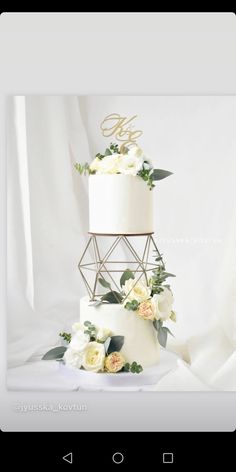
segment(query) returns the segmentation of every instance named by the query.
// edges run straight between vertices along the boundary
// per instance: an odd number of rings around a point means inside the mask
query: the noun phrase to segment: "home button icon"
[[[112,461],[116,464],[121,464],[124,460],[124,456],[121,452],[117,452],[115,453],[114,453],[112,457]]]
[[[163,463],[167,463],[171,464],[174,463],[174,454],[172,453],[167,452],[169,453],[163,453]]]

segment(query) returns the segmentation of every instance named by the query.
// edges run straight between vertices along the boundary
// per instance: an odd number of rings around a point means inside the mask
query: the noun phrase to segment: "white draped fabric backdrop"
[[[236,154],[236,97],[184,97],[54,96],[20,96],[7,98],[7,163],[8,167],[7,214],[8,342],[9,388],[22,389],[26,366],[31,366],[31,375],[35,372],[39,380],[46,363],[39,362],[44,352],[58,344],[58,332],[69,330],[72,323],[79,319],[79,300],[86,292],[77,267],[78,261],[88,238],[88,178],[79,176],[74,167],[75,162],[91,161],[95,154],[104,150],[111,140],[101,135],[99,124],[108,113],[115,112],[128,116],[137,114],[136,127],[144,131],[139,143],[156,167],[172,170],[173,175],[155,186],[155,239],[160,252],[164,254],[167,270],[176,274],[176,278],[171,280],[178,321],[171,327],[176,337],[169,339],[168,347],[180,356],[176,369],[165,376],[156,386],[156,390],[236,390],[236,217],[235,198]],[[32,389],[40,387],[31,377]]]

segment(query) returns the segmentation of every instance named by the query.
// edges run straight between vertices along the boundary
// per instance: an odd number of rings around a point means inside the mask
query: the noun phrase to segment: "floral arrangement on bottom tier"
[[[97,279],[101,285],[109,291],[96,299],[91,301],[91,305],[98,306],[104,303],[111,303],[122,304],[125,309],[133,311],[139,317],[148,322],[152,322],[153,326],[157,333],[157,338],[159,343],[162,347],[166,347],[168,334],[174,335],[167,326],[164,326],[164,323],[169,321],[176,322],[177,317],[173,307],[174,300],[172,291],[169,284],[166,282],[168,277],[175,277],[175,275],[166,271],[165,266],[159,253],[154,257],[157,264],[152,271],[152,275],[148,280],[147,273],[135,278],[135,273],[128,268],[124,271],[120,279],[120,292],[113,290],[110,283],[102,276]]]
[[[112,336],[112,334],[107,328],[98,328],[89,321],[85,321],[84,324],[77,322],[72,325],[72,333],[60,333],[61,338],[64,340],[65,346],[59,346],[52,349],[43,356],[42,360],[54,360],[61,361],[69,367],[97,373],[98,372],[116,373],[121,372],[141,373],[144,369],[136,362],[128,363],[120,352],[124,342],[124,336]]]

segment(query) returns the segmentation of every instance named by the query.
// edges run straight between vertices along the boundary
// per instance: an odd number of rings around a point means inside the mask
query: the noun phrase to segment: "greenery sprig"
[[[143,371],[143,367],[135,361],[133,362],[131,363],[133,364],[127,363],[125,364],[123,368],[123,371],[126,372],[136,373],[138,374],[142,372]]]
[[[175,275],[171,273],[166,272],[165,267],[158,265],[152,272],[152,276],[149,281],[149,285],[150,285],[152,291],[151,295],[158,294],[162,292],[163,291],[163,287],[164,287],[168,286],[163,284],[169,276],[170,277],[175,277]]]
[[[175,275],[166,271],[165,266],[163,262],[162,255],[157,251],[155,251],[156,255],[155,260],[158,264],[157,265],[153,270],[152,272],[152,276],[149,280],[149,285],[151,288],[152,292],[151,293],[151,297],[152,295],[161,293],[163,291],[163,287],[166,287],[170,289],[170,286],[164,283],[168,277],[175,277]]]
[[[157,337],[159,342],[161,346],[165,348],[166,346],[167,341],[167,337],[168,333],[173,336],[173,334],[169,329],[169,328],[163,326],[163,321],[161,320],[155,320],[154,322],[153,320],[153,325],[157,332]]]
[[[125,308],[129,310],[135,311],[137,310],[139,306],[139,302],[136,300],[131,300],[133,301],[129,301],[125,304]]]
[[[153,182],[152,171],[150,168],[146,170],[144,166],[138,173],[137,175],[141,177],[147,184],[150,190],[152,190],[155,186]]]
[[[95,341],[96,339],[96,329],[95,325],[93,325],[90,321],[86,321],[85,320],[84,325],[86,327],[86,331],[85,329],[84,333],[89,335],[90,339],[90,341]]]
[[[63,338],[66,342],[70,343],[71,339],[71,335],[70,333],[62,332],[64,333],[59,333],[59,336]]]
[[[100,160],[101,160],[106,156],[108,156],[114,154],[120,154],[120,152],[118,144],[114,143],[110,143],[110,145],[109,147],[105,149],[104,154],[98,153],[94,156]]]
[[[80,175],[92,174],[93,173],[90,169],[90,166],[87,162],[83,164],[79,163],[75,163],[74,168],[78,171]]]

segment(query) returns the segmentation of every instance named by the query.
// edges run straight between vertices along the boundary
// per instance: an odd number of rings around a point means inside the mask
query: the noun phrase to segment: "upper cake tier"
[[[153,232],[153,193],[149,188],[144,180],[139,176],[119,174],[98,174],[89,176],[89,230],[91,233],[106,234],[144,234]]]
[[[76,163],[75,166],[80,174],[89,174],[89,229],[90,233],[105,234],[140,235],[154,232],[153,225],[153,193],[152,189],[156,186],[154,182],[165,178],[172,173],[162,169],[155,169],[150,160],[137,145],[136,143],[131,143],[131,147],[111,143],[103,154],[98,153],[91,163]]]

